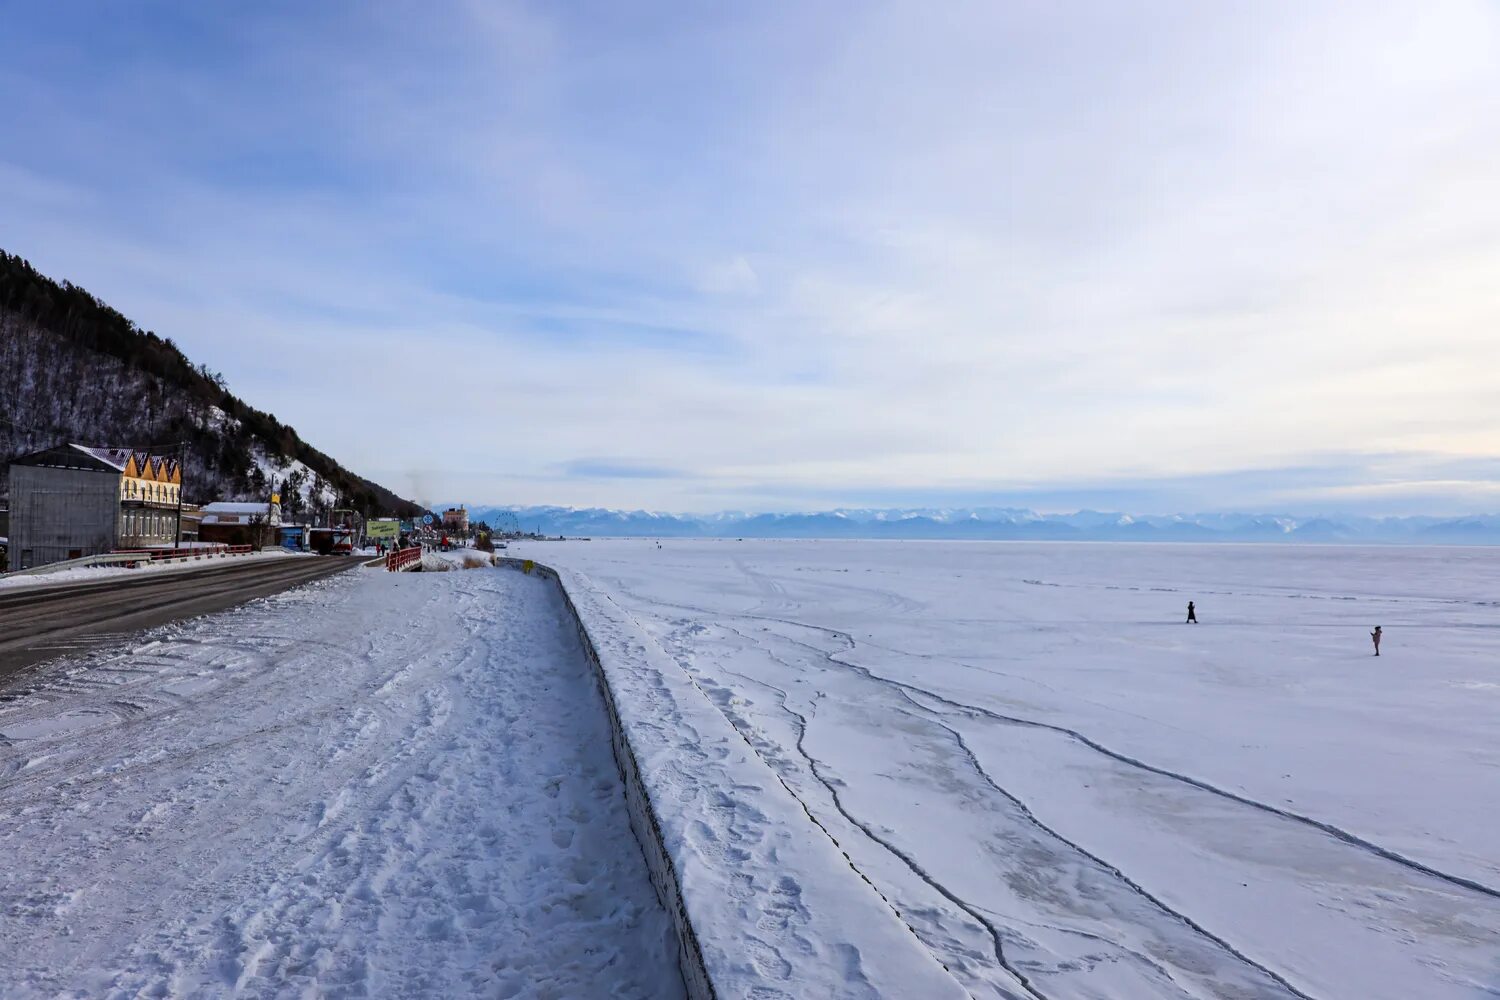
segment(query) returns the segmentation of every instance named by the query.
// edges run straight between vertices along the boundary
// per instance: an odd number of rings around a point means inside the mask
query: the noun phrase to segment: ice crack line
[[[1058,733],[1118,762],[1191,786],[1205,792],[1319,831],[1345,844],[1434,879],[1495,899],[1500,899],[1500,890],[1472,879],[1441,870],[1382,846],[1325,821],[1256,800],[1183,773],[1157,766],[1108,747],[1078,731],[1065,726],[1012,716],[983,707],[960,702],[919,686],[877,674],[866,667],[840,657],[853,651],[856,642],[850,634],[836,629],[785,619],[754,615],[735,615],[772,621],[834,636],[847,644],[847,649],[831,653],[806,643],[799,643],[841,666],[854,670],[872,681],[919,694],[962,714],[985,717],[997,722]]]
[[[1500,890],[1475,880],[1443,871],[1384,847],[1327,822],[1247,797],[1185,774],[1157,766],[1112,749],[1072,728],[1008,715],[989,709],[957,701],[922,687],[877,674],[865,666],[838,658],[853,651],[857,642],[850,633],[838,629],[775,616],[721,611],[690,605],[653,599],[650,603],[704,615],[714,619],[733,618],[773,622],[831,636],[846,644],[846,650],[831,652],[787,636],[787,640],[810,650],[832,663],[854,670],[870,680],[919,694],[964,714],[979,715],[1003,723],[1052,731],[1068,737],[1097,752],[1120,762],[1196,788],[1200,790],[1320,831],[1348,845],[1443,882],[1500,900]]]
[[[879,835],[867,824],[850,813],[843,803],[834,783],[822,773],[826,764],[811,755],[804,746],[809,717],[791,707],[787,692],[764,682],[757,682],[779,695],[785,712],[797,722],[796,752],[808,763],[809,771],[828,793],[835,808],[845,820],[901,862],[919,879],[982,926],[990,937],[997,964],[1017,982],[1034,1000],[1047,1000],[1026,975],[1013,965],[1006,956],[1002,935],[996,925],[975,906],[962,899],[933,877],[910,855]],[[813,821],[838,848],[854,871],[874,889],[920,942],[920,937],[901,915],[899,910],[858,866],[802,799],[778,773],[777,778]],[[754,746],[731,720],[726,719],[743,740],[755,750]],[[697,680],[689,674],[690,681],[698,688]],[[743,676],[725,668],[726,673]]]
[[[908,692],[900,691],[902,697],[922,712],[921,718],[938,726],[950,735],[976,772],[989,787],[1009,801],[1027,821],[1072,850],[1089,860],[1170,917],[1176,919],[1238,960],[1262,973],[1301,1000],[1314,1000],[1309,995],[1295,986],[1278,973],[1249,957],[1227,941],[1184,914],[1170,907],[1128,876],[1119,868],[1066,837],[1040,820],[1021,799],[995,782],[958,730],[941,721],[930,709],[914,699]]]

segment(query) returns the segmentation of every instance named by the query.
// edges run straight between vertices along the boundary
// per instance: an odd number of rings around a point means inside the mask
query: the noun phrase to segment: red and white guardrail
[[[386,567],[389,571],[396,572],[408,571],[420,565],[423,549],[419,546],[413,546],[395,550],[386,555]]]

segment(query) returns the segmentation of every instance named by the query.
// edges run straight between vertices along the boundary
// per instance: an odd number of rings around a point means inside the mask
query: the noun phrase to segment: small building
[[[199,540],[232,545],[249,545],[259,548],[279,540],[281,521],[280,504],[274,499],[270,502],[213,502],[200,508],[201,521],[198,530]]]
[[[9,478],[11,516],[9,556],[11,569],[30,568],[72,558],[109,552],[113,549],[173,545],[177,538],[183,472],[175,459],[139,450],[88,446],[70,443],[16,458],[11,463]]]
[[[278,531],[279,544],[282,548],[300,552],[309,550],[309,527],[301,524],[282,524]]]
[[[308,542],[310,550],[321,555],[351,555],[354,549],[354,529],[349,527],[331,527],[327,528],[313,527],[308,529]]]
[[[181,508],[180,540],[184,543],[199,541],[199,530],[202,518],[201,508],[197,505],[184,503]]]
[[[444,511],[442,521],[444,530],[456,533],[467,533],[469,529],[469,520],[466,508],[461,505],[454,508],[450,508]]]

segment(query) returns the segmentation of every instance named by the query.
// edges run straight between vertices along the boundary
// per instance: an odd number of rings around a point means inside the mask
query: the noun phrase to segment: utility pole
[[[174,537],[174,551],[180,550],[183,505],[182,492],[185,485],[185,441],[178,443],[178,475],[180,480],[176,494],[176,525]]]

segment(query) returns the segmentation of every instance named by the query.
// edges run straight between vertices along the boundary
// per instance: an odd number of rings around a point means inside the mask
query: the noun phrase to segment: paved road
[[[6,686],[24,667],[118,640],[124,634],[232,607],[238,604],[357,567],[363,560],[337,556],[250,560],[207,569],[154,573],[122,581],[30,588],[0,593],[0,687]]]

